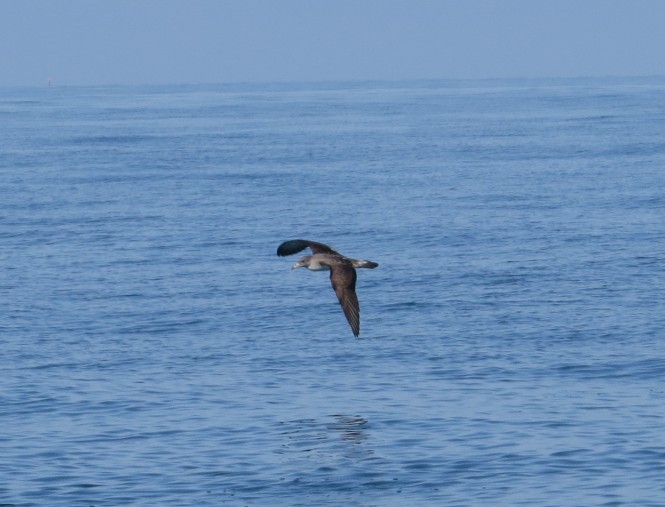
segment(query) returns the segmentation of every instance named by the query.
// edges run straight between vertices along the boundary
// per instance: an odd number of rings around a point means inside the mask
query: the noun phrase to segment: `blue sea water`
[[[0,504],[6,506],[230,505],[318,506],[663,506],[665,497],[665,78],[600,79],[138,87],[69,87],[2,89],[0,98]],[[296,259],[275,256],[279,243],[297,237],[325,242],[347,255],[379,262],[379,269],[358,271],[362,335],[354,339],[325,274],[289,269]]]

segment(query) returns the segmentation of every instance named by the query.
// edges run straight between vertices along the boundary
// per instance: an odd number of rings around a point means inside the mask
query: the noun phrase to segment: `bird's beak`
[[[292,266],[291,270],[292,268],[292,270],[298,268],[303,266],[299,263],[301,262],[297,262]]]

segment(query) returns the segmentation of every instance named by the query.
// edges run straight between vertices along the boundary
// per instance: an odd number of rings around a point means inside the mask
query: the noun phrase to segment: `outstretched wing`
[[[357,275],[355,269],[348,265],[342,264],[338,264],[330,267],[330,279],[334,290],[341,305],[347,320],[351,328],[353,333],[356,337],[359,335],[360,329],[359,303],[355,289]]]
[[[313,254],[322,253],[329,253],[339,255],[340,254],[327,245],[312,241],[300,239],[296,239],[283,242],[277,249],[277,256],[285,256],[297,253],[309,247],[312,250]]]

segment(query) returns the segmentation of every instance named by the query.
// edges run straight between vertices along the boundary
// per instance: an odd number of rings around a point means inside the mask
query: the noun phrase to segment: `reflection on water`
[[[311,494],[321,494],[328,499],[316,502],[320,505],[343,505],[353,504],[354,495],[364,495],[366,491],[376,487],[397,489],[399,485],[395,477],[388,477],[384,468],[385,460],[376,456],[374,451],[367,444],[371,439],[371,426],[365,417],[358,415],[335,414],[316,419],[312,418],[296,420],[280,423],[282,445],[277,454],[281,456],[279,484],[283,487],[279,492],[285,500],[293,498],[311,498]],[[306,502],[301,505],[310,505]]]
[[[313,419],[301,419],[282,423],[284,427],[281,433],[287,438],[288,442],[285,447],[291,447],[303,452],[312,452],[325,447],[334,447],[334,444],[341,442],[355,445],[363,443],[368,437],[368,421],[364,417],[335,414],[328,417],[333,421],[327,420],[320,421]]]
[[[355,416],[333,415],[337,422],[328,425],[328,428],[333,431],[338,432],[342,441],[354,444],[359,444],[366,440],[368,436],[367,427],[368,421],[364,418],[360,416]]]

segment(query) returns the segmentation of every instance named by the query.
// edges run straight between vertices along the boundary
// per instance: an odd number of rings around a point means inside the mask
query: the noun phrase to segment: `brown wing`
[[[359,336],[360,328],[359,303],[355,289],[357,275],[355,269],[349,265],[342,264],[338,264],[330,267],[330,279],[334,290],[341,305],[345,315],[355,337]]]
[[[326,244],[300,239],[296,239],[283,242],[277,249],[277,256],[285,256],[297,253],[309,247],[312,250],[313,254],[322,253],[329,253],[339,255],[341,255]]]

